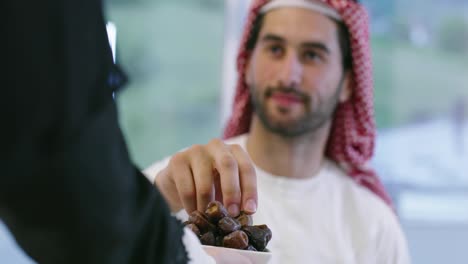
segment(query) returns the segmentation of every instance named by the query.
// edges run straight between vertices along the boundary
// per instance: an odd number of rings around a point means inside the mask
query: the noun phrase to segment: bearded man
[[[232,113],[224,133],[225,141],[215,139],[204,145],[195,145],[149,167],[145,172],[161,191],[178,217],[187,218],[186,212],[204,209],[209,202],[215,199],[223,202],[233,217],[241,211],[253,214],[254,223],[269,225],[274,235],[268,247],[277,263],[410,263],[405,238],[386,192],[374,171],[367,166],[373,154],[376,133],[373,104],[373,87],[369,35],[368,16],[363,6],[353,0],[257,0],[252,3],[237,60],[239,77]]]

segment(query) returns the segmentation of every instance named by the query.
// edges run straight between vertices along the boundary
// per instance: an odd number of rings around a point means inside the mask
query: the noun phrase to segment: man
[[[214,140],[207,144],[194,146],[178,153],[171,158],[150,167],[145,172],[162,191],[174,213],[183,208],[188,212],[202,208],[212,199],[220,199],[234,216],[241,210],[254,214],[254,223],[269,225],[274,235],[268,247],[278,263],[409,263],[406,241],[391,206],[390,201],[375,173],[366,165],[372,155],[375,137],[372,100],[372,78],[367,18],[365,10],[358,2],[342,0],[257,0],[252,3],[238,58],[239,81],[232,114],[225,131],[226,142]],[[251,162],[255,164],[252,171]]]
[[[221,255],[215,250],[210,252],[214,259],[205,254],[197,238],[171,216],[163,198],[131,163],[118,124],[115,104],[112,98],[112,91],[123,84],[124,77],[113,63],[104,25],[100,1],[89,0],[75,1],[48,0],[44,1],[3,1],[2,6],[5,22],[2,27],[3,63],[9,67],[2,74],[1,119],[4,123],[0,138],[2,148],[0,186],[0,216],[19,244],[33,260],[39,263],[152,263],[229,263],[244,263],[239,255]]]

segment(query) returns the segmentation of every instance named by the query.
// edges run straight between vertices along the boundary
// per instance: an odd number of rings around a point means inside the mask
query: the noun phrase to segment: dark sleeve
[[[118,125],[116,107],[110,93],[123,77],[113,65],[104,25],[100,1],[92,0],[21,0],[6,0],[1,2],[2,26],[1,61],[3,65],[1,74],[0,115],[3,127],[0,131],[1,152],[0,199],[0,216],[12,233],[19,245],[38,263],[187,263],[187,255],[181,240],[183,232],[181,224],[171,217],[163,198],[130,161],[122,135]]]

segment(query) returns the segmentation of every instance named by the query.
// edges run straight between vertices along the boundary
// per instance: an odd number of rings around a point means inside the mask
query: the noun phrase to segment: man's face
[[[337,23],[320,13],[300,8],[281,8],[268,12],[265,16],[256,45],[247,66],[246,81],[251,91],[255,112],[265,127],[271,131],[286,137],[293,137],[302,135],[316,130],[331,120],[338,102],[346,100],[349,95],[348,87],[349,79],[348,74],[343,73],[342,56],[339,44]]]

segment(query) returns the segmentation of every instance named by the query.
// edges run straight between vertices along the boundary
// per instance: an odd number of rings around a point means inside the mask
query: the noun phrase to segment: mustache
[[[264,94],[266,99],[271,97],[273,94],[278,93],[290,94],[299,97],[303,102],[307,102],[310,101],[310,96],[297,90],[298,89],[291,87],[280,86],[276,87],[267,87]]]

